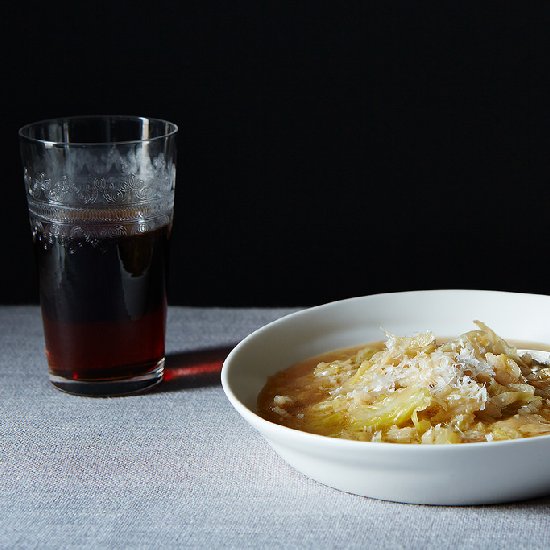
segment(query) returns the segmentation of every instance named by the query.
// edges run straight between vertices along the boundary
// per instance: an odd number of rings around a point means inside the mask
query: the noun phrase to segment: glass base
[[[109,397],[118,396],[142,392],[151,388],[161,382],[163,378],[165,360],[164,358],[159,361],[154,369],[143,375],[125,379],[93,380],[79,380],[69,379],[50,373],[49,377],[52,384],[58,389],[64,392],[75,395],[95,397]]]

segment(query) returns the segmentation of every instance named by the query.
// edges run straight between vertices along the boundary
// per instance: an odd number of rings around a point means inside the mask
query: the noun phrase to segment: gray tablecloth
[[[103,399],[74,397],[55,390],[47,379],[39,311],[36,307],[0,307],[0,544],[2,548],[413,548],[426,549],[459,548],[550,548],[550,498],[506,505],[479,507],[427,507],[378,501],[339,492],[311,480],[286,465],[251,427],[233,410],[222,390],[216,365],[234,344],[258,327],[289,310],[170,308],[167,340],[169,380],[150,393],[137,396]]]

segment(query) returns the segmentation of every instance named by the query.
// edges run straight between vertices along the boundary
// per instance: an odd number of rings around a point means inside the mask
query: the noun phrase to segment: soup
[[[483,323],[476,321],[477,328],[454,339],[436,339],[431,331],[403,337],[387,334],[386,340],[346,349],[337,350],[305,360],[270,377],[258,397],[258,414],[267,420],[295,429],[326,436],[363,441],[428,444],[463,443],[523,438],[550,434],[550,367],[526,353],[520,354],[515,346],[505,341]]]

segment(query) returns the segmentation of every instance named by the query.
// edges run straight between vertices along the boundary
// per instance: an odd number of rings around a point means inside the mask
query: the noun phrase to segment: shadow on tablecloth
[[[166,358],[164,378],[162,382],[152,391],[161,392],[179,391],[185,389],[211,386],[220,384],[220,374],[223,362],[234,346],[225,346],[217,348],[213,348],[171,353],[167,354]]]

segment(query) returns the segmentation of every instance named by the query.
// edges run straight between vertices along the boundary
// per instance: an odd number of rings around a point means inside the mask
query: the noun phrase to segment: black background
[[[549,139],[550,5],[546,2],[291,2],[234,1],[170,2],[162,0],[145,4],[129,2],[26,2],[4,7],[3,84],[1,151],[4,182],[0,207],[2,234],[1,303],[37,302],[35,276],[16,131],[22,124],[49,117],[84,114],[134,114],[168,119],[180,125],[176,209],[168,300],[171,304],[233,306],[307,305],[378,292],[435,288],[476,288],[550,293],[550,279],[545,259],[550,240]]]

